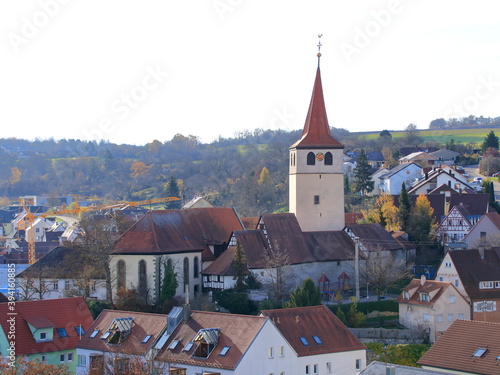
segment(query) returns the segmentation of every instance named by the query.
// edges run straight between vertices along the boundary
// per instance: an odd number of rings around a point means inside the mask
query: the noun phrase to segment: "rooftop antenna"
[[[318,34],[318,37],[319,39],[317,47],[318,47],[318,51],[317,55],[318,59],[318,69],[320,65],[320,59],[321,55],[320,50],[322,46],[321,41],[321,37],[324,35],[322,34]]]

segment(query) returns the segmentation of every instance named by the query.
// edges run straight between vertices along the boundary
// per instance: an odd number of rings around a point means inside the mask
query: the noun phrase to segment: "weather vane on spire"
[[[320,64],[320,59],[321,55],[320,50],[322,45],[321,42],[321,36],[322,38],[323,34],[318,34],[319,41],[317,47],[318,47],[318,51],[317,55],[318,59],[318,68]]]

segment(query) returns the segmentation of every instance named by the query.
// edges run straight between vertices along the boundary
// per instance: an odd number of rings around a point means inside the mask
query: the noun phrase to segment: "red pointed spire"
[[[302,134],[301,139],[291,146],[291,148],[344,148],[343,145],[331,136],[330,129],[328,122],[322,87],[320,69],[318,65],[317,72],[310,104],[304,127]]]

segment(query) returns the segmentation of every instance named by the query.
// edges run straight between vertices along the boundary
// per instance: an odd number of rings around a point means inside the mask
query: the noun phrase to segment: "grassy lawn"
[[[472,142],[478,144],[482,143],[487,134],[491,131],[500,132],[500,128],[473,128],[469,129],[455,129],[433,130],[420,130],[419,134],[423,139],[425,141],[434,141],[444,143],[448,142],[453,138],[456,143],[467,143]],[[375,139],[379,137],[380,132],[356,133],[361,137],[368,139]],[[406,133],[403,131],[391,131],[391,134],[394,139],[404,137]]]

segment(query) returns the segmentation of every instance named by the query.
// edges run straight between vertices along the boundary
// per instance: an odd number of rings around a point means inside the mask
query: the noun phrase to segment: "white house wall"
[[[469,249],[476,248],[479,246],[480,242],[481,232],[486,232],[486,241],[487,243],[493,240],[498,241],[500,238],[500,231],[496,225],[492,223],[492,222],[487,216],[483,216],[483,218],[473,227],[465,238],[464,241],[467,245]]]

